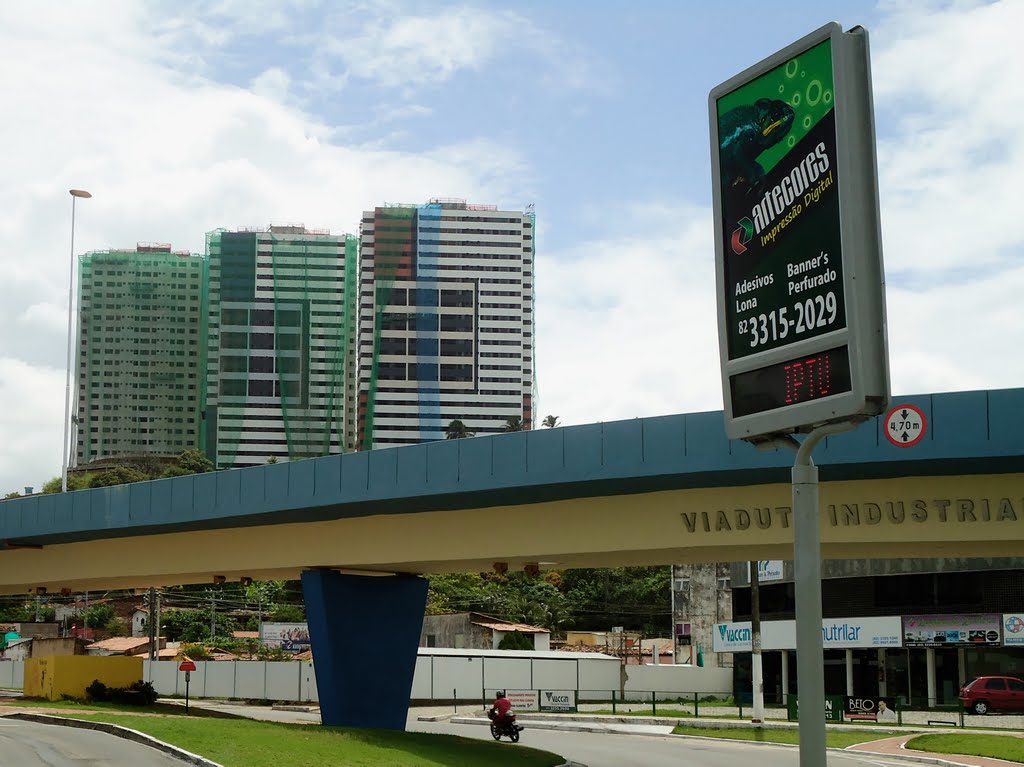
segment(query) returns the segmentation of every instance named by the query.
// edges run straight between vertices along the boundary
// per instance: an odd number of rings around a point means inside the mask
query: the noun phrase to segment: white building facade
[[[532,211],[502,211],[493,206],[467,204],[464,200],[434,199],[424,205],[379,207],[363,214],[360,237],[358,450],[444,439],[450,422],[461,421],[470,435],[506,431],[510,422],[532,429],[534,376],[533,281],[535,219]]]

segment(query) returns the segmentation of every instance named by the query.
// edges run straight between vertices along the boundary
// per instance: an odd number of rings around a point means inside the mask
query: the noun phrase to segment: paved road
[[[530,729],[526,722],[527,729],[523,732],[520,744],[554,752],[590,767],[732,767],[738,764],[756,763],[757,767],[797,767],[799,761],[797,749],[748,744],[734,741],[720,741],[633,735],[583,733],[568,731]],[[410,721],[407,729],[413,731],[449,734],[490,739],[488,728],[481,725],[458,725],[445,722],[428,722]],[[854,754],[849,755],[829,753],[828,767],[906,767],[907,763]]]
[[[182,762],[154,749],[106,733],[2,718],[0,722],[0,764],[4,767],[126,767],[182,767]]]

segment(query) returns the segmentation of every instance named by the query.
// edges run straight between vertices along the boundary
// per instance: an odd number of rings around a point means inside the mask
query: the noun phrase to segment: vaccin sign
[[[882,412],[889,395],[889,383],[872,110],[866,31],[843,33],[838,24],[829,24],[712,90],[709,101],[711,126],[720,348],[728,437],[756,440],[772,434],[807,431],[819,424],[864,419]]]

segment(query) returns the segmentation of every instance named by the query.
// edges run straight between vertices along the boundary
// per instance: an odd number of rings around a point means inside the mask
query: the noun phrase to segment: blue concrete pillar
[[[357,576],[326,570],[303,571],[302,582],[323,725],[404,730],[406,722],[427,595],[428,580],[413,576]]]

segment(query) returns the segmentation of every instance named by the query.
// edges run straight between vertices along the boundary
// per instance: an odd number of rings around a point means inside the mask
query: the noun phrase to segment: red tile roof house
[[[425,615],[419,646],[465,649],[497,649],[502,639],[509,633],[517,632],[533,640],[533,650],[546,651],[550,649],[550,633],[546,628],[525,624],[511,623],[495,617],[472,612],[444,615]]]
[[[106,656],[115,655],[125,655],[130,656],[149,652],[149,639],[144,637],[113,637],[93,643],[86,647],[86,654]],[[167,641],[161,637],[158,643],[158,648],[163,648]]]

